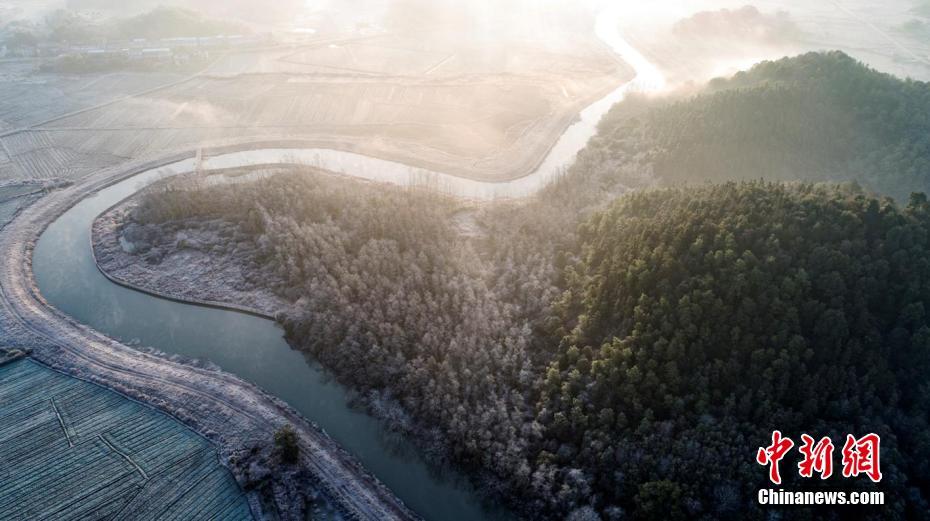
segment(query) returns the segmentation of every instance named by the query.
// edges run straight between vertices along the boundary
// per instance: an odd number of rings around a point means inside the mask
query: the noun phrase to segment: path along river
[[[136,292],[109,282],[96,268],[90,246],[91,222],[107,208],[158,179],[194,170],[193,158],[135,175],[103,190],[75,205],[47,228],[34,251],[33,268],[40,291],[50,303],[79,321],[124,342],[136,342],[169,353],[207,360],[258,385],[282,399],[316,423],[356,457],[412,509],[428,520],[509,519],[506,511],[484,504],[465,480],[451,472],[437,472],[408,443],[388,434],[377,421],[349,406],[347,390],[325,376],[323,370],[284,342],[281,329],[272,321],[235,312],[178,303]],[[637,77],[583,111],[579,121],[567,129],[536,172],[520,179],[498,183],[469,180],[351,153],[322,149],[264,149],[230,153],[206,159],[203,165],[206,169],[272,163],[303,163],[361,178],[404,185],[426,183],[441,190],[472,199],[515,198],[531,195],[558,175],[595,132],[600,117],[630,90],[653,91],[665,86],[661,73],[623,39],[617,28],[617,12],[606,11],[597,16],[596,35],[637,71]]]

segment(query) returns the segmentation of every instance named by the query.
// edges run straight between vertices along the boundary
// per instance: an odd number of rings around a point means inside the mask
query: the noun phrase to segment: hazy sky
[[[303,25],[321,32],[354,28],[359,22],[378,25],[396,31],[422,31],[430,29],[447,38],[519,39],[528,41],[546,39],[556,43],[593,27],[592,14],[607,5],[620,5],[624,14],[619,23],[626,29],[636,30],[637,35],[660,34],[676,21],[700,11],[753,5],[766,13],[785,11],[808,35],[807,49],[844,49],[882,70],[930,79],[930,38],[916,38],[900,32],[901,25],[916,18],[913,9],[919,5],[926,5],[930,0],[720,0],[507,0],[271,0],[95,0],[0,0],[0,14],[13,12],[8,8],[34,16],[56,7],[108,9],[123,14],[144,11],[160,4],[180,5],[205,11],[214,16],[224,16],[281,27]]]

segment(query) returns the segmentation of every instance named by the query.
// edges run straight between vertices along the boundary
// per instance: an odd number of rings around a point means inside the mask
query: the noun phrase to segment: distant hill
[[[912,11],[915,15],[930,19],[930,1],[925,1],[915,7]]]
[[[105,30],[110,37],[119,39],[146,38],[151,39],[196,36],[200,37],[248,33],[249,29],[242,24],[223,20],[208,18],[198,12],[181,8],[167,7],[159,7],[149,12],[109,23]]]
[[[760,64],[730,79],[715,79],[703,92],[691,98],[674,102],[633,100],[617,105],[602,123],[600,135],[591,144],[608,157],[648,153],[655,175],[662,184],[750,179],[858,182],[870,189],[905,200],[911,192],[930,191],[930,85],[877,72],[841,52],[807,54]]]
[[[897,30],[914,38],[926,38],[930,37],[930,21],[917,18],[915,18],[904,23],[897,27]]]
[[[134,16],[112,18],[102,22],[89,19],[73,11],[65,10],[58,10],[45,17],[42,36],[52,40],[74,44],[99,42],[103,40],[123,40],[139,38],[154,39],[181,37],[205,37],[226,34],[245,34],[251,31],[242,23],[208,17],[196,11],[173,7],[158,7],[148,12]]]
[[[678,38],[692,39],[696,41],[722,39],[733,41],[760,43],[779,43],[795,41],[801,36],[802,32],[787,12],[781,11],[771,14],[762,12],[754,6],[747,5],[737,9],[721,9],[714,11],[702,11],[676,22],[672,29],[674,35]]]
[[[76,11],[99,11],[112,16],[126,17],[142,14],[162,6],[169,8],[179,8],[202,13],[207,17],[237,20],[249,23],[277,23],[290,21],[307,6],[303,0],[275,0],[271,2],[260,2],[253,0],[65,0],[64,5],[66,9]]]

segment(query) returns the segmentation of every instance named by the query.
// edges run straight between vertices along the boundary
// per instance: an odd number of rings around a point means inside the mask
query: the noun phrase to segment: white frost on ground
[[[126,232],[136,225],[125,226],[136,201],[132,198],[102,215],[95,221],[93,231],[93,246],[98,265],[110,278],[139,289],[181,300],[234,306],[247,309],[256,314],[273,317],[276,312],[288,306],[286,302],[255,282],[247,275],[249,251],[238,251],[238,255],[228,254],[225,247],[230,240],[214,227],[192,225],[161,239],[163,243],[146,255],[136,251],[137,240]]]

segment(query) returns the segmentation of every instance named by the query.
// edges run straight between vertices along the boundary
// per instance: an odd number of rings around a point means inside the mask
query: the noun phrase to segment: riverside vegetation
[[[928,374],[930,359],[930,203],[919,193],[900,203],[873,195],[856,184],[781,183],[792,179],[851,181],[894,195],[926,189],[927,133],[927,86],[878,74],[835,52],[763,64],[731,80],[716,81],[695,98],[673,102],[630,99],[615,108],[565,177],[527,202],[472,206],[437,194],[356,182],[311,172],[282,173],[259,182],[210,185],[179,181],[144,193],[123,230],[142,258],[154,263],[172,249],[196,247],[220,259],[232,260],[290,304],[277,313],[292,345],[311,354],[358,393],[369,410],[420,441],[424,449],[473,472],[487,488],[533,519],[764,519],[771,516],[755,502],[755,491],[767,485],[767,474],[753,459],[775,427],[793,438],[806,431],[841,439],[844,432],[881,434],[886,506],[854,512],[861,519],[915,519],[928,516]],[[823,507],[781,509],[785,519],[838,519],[842,512]],[[206,229],[223,239],[209,244],[178,244],[177,232]],[[871,486],[835,476],[821,485],[846,490]],[[692,188],[628,189],[707,180],[721,182]],[[787,489],[811,487],[784,464]],[[839,126],[833,140],[824,137],[821,117]]]

